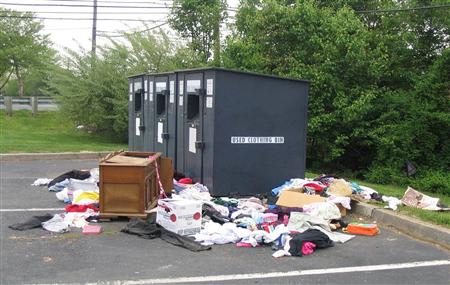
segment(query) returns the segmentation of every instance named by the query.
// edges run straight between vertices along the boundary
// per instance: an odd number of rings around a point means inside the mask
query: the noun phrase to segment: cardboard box
[[[302,207],[307,204],[318,202],[325,202],[326,200],[327,199],[318,195],[311,195],[305,194],[300,192],[295,189],[289,189],[291,190],[286,190],[282,192],[276,204],[277,205],[282,207],[297,208]]]
[[[158,202],[156,223],[157,223],[166,229],[173,232],[184,236],[189,235],[193,235],[201,231],[202,209],[202,202],[198,201],[186,200],[160,199]]]

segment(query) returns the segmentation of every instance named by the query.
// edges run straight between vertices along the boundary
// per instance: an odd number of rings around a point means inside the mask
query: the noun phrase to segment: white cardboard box
[[[166,229],[173,232],[184,236],[189,235],[193,235],[201,231],[202,209],[202,202],[199,201],[187,200],[160,199],[158,202],[156,223],[157,223]]]

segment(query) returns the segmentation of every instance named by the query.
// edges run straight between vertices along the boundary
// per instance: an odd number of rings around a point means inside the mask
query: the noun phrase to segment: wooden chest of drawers
[[[147,217],[147,211],[156,206],[160,190],[159,184],[157,180],[156,165],[159,167],[160,178],[164,188],[168,192],[172,191],[173,183],[173,171],[171,159],[160,157],[161,153],[143,152],[121,152],[116,154],[111,154],[101,161],[99,165],[100,177],[100,214],[102,218],[122,216],[135,217]]]

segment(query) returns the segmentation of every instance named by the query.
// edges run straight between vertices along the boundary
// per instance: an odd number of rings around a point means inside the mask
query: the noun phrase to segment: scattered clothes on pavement
[[[58,176],[48,183],[48,187],[50,187],[57,183],[61,182],[67,179],[74,178],[74,179],[83,180],[88,178],[91,176],[91,172],[89,171],[77,170],[73,170],[68,172],[67,172]]]
[[[310,242],[314,243],[317,249],[320,249],[334,246],[334,242],[326,235],[322,232],[318,230],[314,229],[310,229],[302,233],[295,234],[289,242],[290,247],[289,250],[290,255],[295,256],[302,256],[303,253],[302,249],[305,242]]]
[[[136,235],[143,238],[148,239],[160,238],[167,242],[172,244],[178,246],[188,249],[195,252],[199,251],[208,250],[212,248],[208,246],[203,246],[189,238],[171,232],[167,230],[155,223],[156,218],[154,213],[152,213],[147,221],[139,219],[134,219],[129,222],[121,231],[125,233]]]
[[[42,223],[42,227],[46,230],[51,232],[60,233],[64,233],[69,231],[69,225],[64,221],[64,217],[63,214],[55,214],[51,219],[47,221]]]
[[[69,185],[70,181],[69,179],[65,179],[65,180],[58,182],[57,182],[50,186],[48,186],[48,191],[55,192],[59,192],[61,191]]]
[[[52,179],[46,178],[40,178],[36,179],[31,185],[34,186],[47,186]]]
[[[45,214],[47,215],[39,216],[34,216],[28,220],[22,223],[17,223],[9,226],[10,229],[22,231],[36,228],[40,228],[42,223],[48,221],[53,218],[53,215],[49,214]]]
[[[174,179],[172,192],[167,194],[172,198],[159,199],[155,210],[149,216],[147,220],[132,218],[121,231],[147,239],[160,238],[169,243],[195,252],[211,249],[211,245],[233,243],[238,247],[248,247],[257,248],[268,245],[274,250],[273,257],[311,255],[317,250],[345,243],[356,237],[354,234],[370,234],[379,232],[377,225],[349,223],[344,220],[346,209],[351,210],[351,199],[363,200],[372,199],[384,200],[393,208],[403,203],[397,198],[384,196],[375,190],[341,178],[331,174],[322,175],[314,179],[293,178],[265,193],[259,194],[254,197],[241,197],[237,194],[230,193],[229,197],[212,197],[207,187],[182,174],[177,174],[178,180]],[[66,203],[65,212],[53,216],[47,215],[43,221],[39,215],[24,223],[10,226],[19,230],[30,226],[37,227],[41,226],[48,231],[59,233],[67,232],[72,228],[80,228],[85,235],[96,235],[102,232],[102,226],[88,223],[98,221],[100,196],[98,187],[99,177],[98,167],[90,170],[72,170],[61,175],[49,182],[35,180],[36,184],[48,183],[49,191],[55,191],[57,199]],[[412,193],[404,196],[412,202]]]
[[[76,205],[74,205],[73,203],[72,205],[68,205],[65,207],[65,211],[68,212],[85,212],[89,209],[91,209],[97,212],[99,211],[99,208],[97,204]]]

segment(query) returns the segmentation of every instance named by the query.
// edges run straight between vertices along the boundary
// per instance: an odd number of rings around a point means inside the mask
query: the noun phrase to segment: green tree
[[[308,134],[309,140],[309,159],[323,167],[327,165],[335,168],[341,164],[347,167],[359,167],[368,163],[374,155],[374,149],[367,133],[373,118],[372,105],[381,92],[377,86],[380,78],[386,70],[386,64],[383,47],[372,47],[370,33],[358,16],[348,7],[337,9],[321,6],[315,1],[283,1],[265,0],[244,2],[240,8],[237,17],[237,31],[229,40],[224,56],[224,64],[229,67],[240,68],[285,76],[312,80],[310,93]]]
[[[201,62],[207,63],[211,56],[213,50],[214,56],[214,64],[218,66],[221,62],[220,57],[220,25],[227,15],[226,10],[227,5],[225,0],[174,0],[169,18],[169,22],[172,28],[178,32],[184,38],[190,40],[190,46],[197,54]]]
[[[0,89],[4,87],[13,73],[18,83],[18,92],[19,96],[23,96],[25,91],[25,78],[30,74],[31,70],[45,66],[53,57],[54,53],[50,48],[50,43],[47,35],[41,34],[43,26],[41,22],[33,18],[33,14],[28,12],[19,12],[0,8],[0,65],[0,76],[3,80],[0,84]]]
[[[174,45],[163,32],[130,33],[125,35],[126,43],[111,41],[108,45],[98,48],[97,56],[93,58],[90,51],[75,52],[70,50],[70,57],[63,60],[66,64],[55,67],[48,83],[46,94],[56,97],[60,103],[60,108],[67,118],[77,124],[81,124],[99,133],[121,141],[126,141],[128,130],[128,85],[127,76],[140,73],[171,71],[178,68],[190,67],[192,56],[184,48]]]

